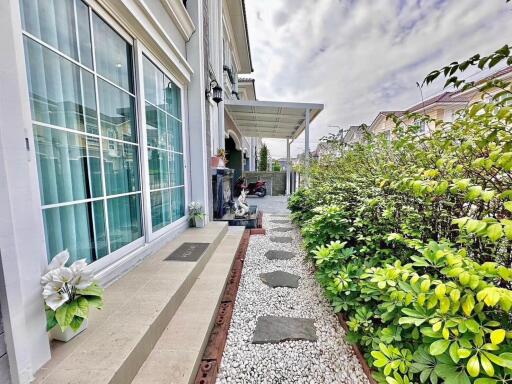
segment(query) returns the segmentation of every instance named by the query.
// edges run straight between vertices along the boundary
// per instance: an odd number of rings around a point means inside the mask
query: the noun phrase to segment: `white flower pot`
[[[64,342],[68,342],[69,341],[82,332],[87,328],[88,324],[88,320],[86,319],[85,318],[78,330],[74,331],[69,327],[63,332],[57,324],[50,332],[51,337],[52,339]]]

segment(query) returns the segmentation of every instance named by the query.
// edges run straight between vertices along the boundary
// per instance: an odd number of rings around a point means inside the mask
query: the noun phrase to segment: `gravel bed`
[[[299,232],[295,229],[291,231],[277,234],[271,230],[276,227],[289,226],[284,224],[269,223],[273,216],[264,214],[264,226],[267,230],[267,236],[258,235],[251,236],[226,344],[217,380],[217,384],[234,383],[306,383],[310,384],[327,383],[336,383],[365,384],[369,382],[351,348],[343,339],[344,331],[339,324],[329,304],[323,296],[322,289],[315,280],[311,266],[305,261]],[[318,338],[318,342],[300,341],[289,341],[276,344],[255,344],[251,343],[258,316],[264,315],[296,317],[314,319]],[[261,273],[276,271],[281,270],[301,276],[298,289],[268,287],[257,277]],[[269,260],[264,256],[266,251],[271,249],[277,249],[296,252],[298,256],[289,260]],[[273,243],[268,238],[273,235],[293,237],[293,242],[289,244]]]

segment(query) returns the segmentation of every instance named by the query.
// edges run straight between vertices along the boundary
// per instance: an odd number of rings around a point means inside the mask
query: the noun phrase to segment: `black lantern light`
[[[219,103],[223,100],[222,95],[223,91],[222,86],[221,88],[216,80],[212,80],[210,84],[209,89],[206,93],[207,99],[211,96],[213,101],[218,104]]]

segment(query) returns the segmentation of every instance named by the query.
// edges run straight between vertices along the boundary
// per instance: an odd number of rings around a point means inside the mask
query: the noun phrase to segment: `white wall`
[[[46,257],[43,227],[38,190],[37,175],[24,59],[20,17],[18,0],[3,0],[0,5],[0,82],[0,115],[0,200],[0,247],[2,270],[0,274],[0,283],[3,276],[4,282],[0,284],[0,297],[5,330],[7,348],[13,383],[29,383],[35,370],[50,358],[50,354],[47,336],[45,329],[46,322],[40,288],[39,281]]]

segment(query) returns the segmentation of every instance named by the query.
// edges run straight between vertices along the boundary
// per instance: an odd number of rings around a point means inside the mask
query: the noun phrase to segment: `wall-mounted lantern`
[[[206,96],[208,99],[211,95],[213,101],[218,104],[219,103],[223,100],[222,95],[223,91],[222,86],[221,88],[216,80],[212,80],[209,86],[209,88],[206,92]]]

